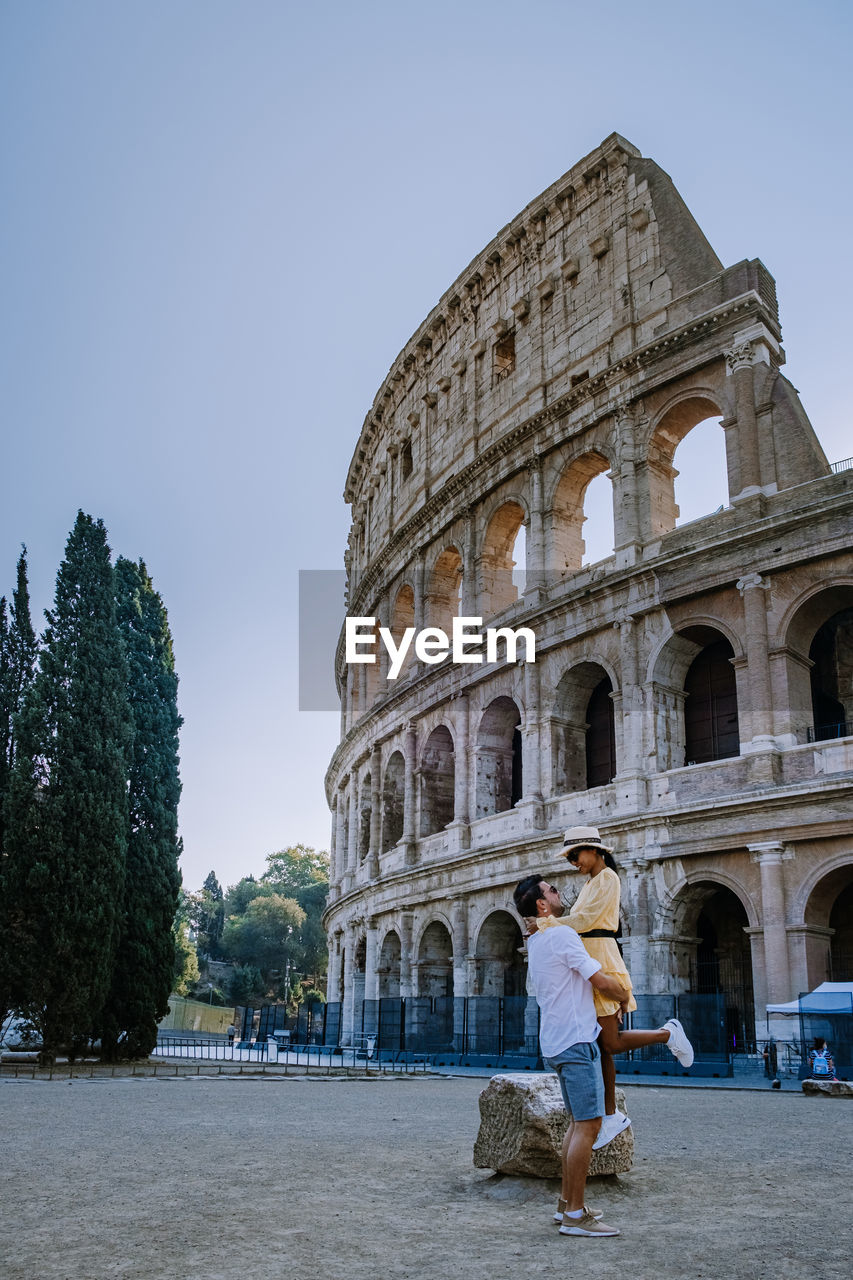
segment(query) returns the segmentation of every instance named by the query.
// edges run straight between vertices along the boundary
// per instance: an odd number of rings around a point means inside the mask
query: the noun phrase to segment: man
[[[592,1150],[604,1113],[604,1092],[597,1039],[599,1032],[592,987],[620,1002],[627,999],[629,992],[614,979],[602,973],[600,963],[588,954],[574,929],[568,926],[528,932],[527,941],[529,974],[540,1011],[540,1047],[547,1065],[557,1073],[570,1122],[562,1147],[562,1189],[557,1215],[561,1234],[594,1237],[619,1235],[618,1229],[606,1225],[584,1203],[584,1192]],[[563,909],[559,892],[536,873],[520,881],[514,892],[515,908],[522,917],[548,917],[561,914]]]

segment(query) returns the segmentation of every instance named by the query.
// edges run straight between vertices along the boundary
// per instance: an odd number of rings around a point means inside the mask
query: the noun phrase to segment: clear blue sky
[[[145,559],[169,610],[181,680],[184,880],[195,889],[212,866],[225,884],[263,870],[265,853],[297,841],[327,848],[329,824],[321,782],[339,730],[337,715],[296,710],[297,570],[341,567],[348,526],[343,481],[364,415],[395,354],[461,269],[516,212],[614,129],[667,169],[725,265],[759,255],[777,278],[790,376],[832,460],[853,454],[843,343],[850,296],[850,4],[840,2],[584,4],[551,0],[307,5],[263,0],[1,0],[0,5],[0,410],[3,422],[0,593],[11,590],[19,544],[27,542],[36,612],[50,604],[57,567],[78,506],[105,520],[115,552]]]

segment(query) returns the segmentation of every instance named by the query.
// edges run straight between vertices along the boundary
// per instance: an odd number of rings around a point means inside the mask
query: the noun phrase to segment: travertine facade
[[[344,998],[344,1037],[360,1000],[396,995],[521,994],[525,984],[511,887],[532,868],[560,876],[557,839],[568,824],[598,824],[615,847],[622,874],[626,958],[638,991],[724,990],[735,1042],[749,1040],[766,1001],[785,1001],[848,965],[853,946],[853,556],[851,552],[852,469],[831,469],[795,391],[784,375],[774,280],[758,259],[724,269],[665,173],[615,133],[504,228],[449,289],[395,361],[364,423],[345,487],[354,514],[347,558],[350,615],[374,616],[399,635],[404,627],[443,626],[457,612],[536,631],[537,661],[510,665],[408,664],[398,680],[387,680],[388,664],[347,666],[338,650],[343,731],[326,779],[333,820],[329,999]],[[676,529],[673,453],[692,427],[719,417],[728,471],[728,502],[716,513]],[[613,556],[584,567],[582,529],[587,485],[602,472],[613,482]],[[512,582],[513,550],[522,527],[527,537],[523,595]]]

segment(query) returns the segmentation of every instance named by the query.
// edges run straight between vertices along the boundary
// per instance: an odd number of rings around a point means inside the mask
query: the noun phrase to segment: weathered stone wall
[[[622,871],[627,948],[637,990],[696,990],[698,966],[721,963],[719,937],[738,929],[760,1018],[765,1000],[784,1001],[825,978],[835,904],[853,881],[853,747],[839,691],[835,740],[816,742],[810,649],[821,626],[853,605],[850,469],[833,474],[793,388],[779,371],[784,362],[773,278],[757,259],[723,269],[666,174],[615,133],[512,221],[457,279],[396,359],[365,421],[345,486],[354,517],[347,551],[349,615],[376,617],[399,636],[405,626],[444,625],[458,611],[493,624],[532,627],[538,641],[536,663],[426,666],[410,658],[398,680],[389,680],[387,656],[375,667],[337,664],[343,731],[326,780],[333,815],[330,998],[364,996],[435,993],[437,962],[458,996],[493,991],[512,965],[511,894],[515,880],[535,868],[558,873],[557,839],[565,825],[597,823],[616,848]],[[676,529],[673,452],[693,426],[718,416],[727,460],[729,500],[721,511]],[[713,648],[732,682],[728,746],[694,763],[698,667]],[[601,473],[613,483],[614,554],[594,565],[583,565],[584,494]],[[613,768],[606,783],[589,787],[588,744],[607,729],[587,721],[595,688],[605,688],[613,709]],[[520,528],[527,536],[523,593],[512,583],[513,551]],[[421,949],[432,923],[444,925],[445,957]]]

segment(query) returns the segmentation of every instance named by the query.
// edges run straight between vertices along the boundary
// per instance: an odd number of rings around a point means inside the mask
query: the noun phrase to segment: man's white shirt
[[[594,1042],[600,1031],[596,1016],[592,987],[587,979],[602,967],[586,951],[577,933],[569,925],[545,929],[527,940],[529,978],[540,1009],[540,1044],[543,1057],[555,1057],[573,1044]]]

